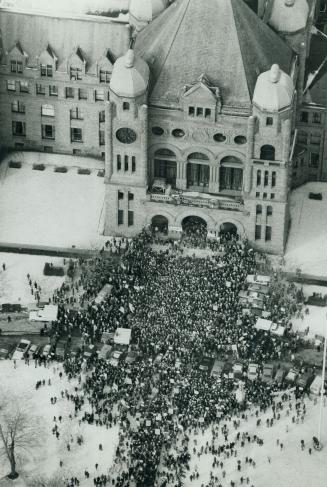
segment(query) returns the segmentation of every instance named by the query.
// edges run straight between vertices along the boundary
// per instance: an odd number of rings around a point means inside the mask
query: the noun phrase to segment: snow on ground
[[[292,221],[285,254],[286,268],[291,271],[301,268],[302,272],[322,276],[327,276],[327,254],[326,250],[327,232],[327,183],[308,183],[293,191],[291,197],[291,215]],[[323,197],[322,201],[308,199],[309,192],[321,192]]]
[[[64,281],[66,277],[46,276],[43,273],[44,263],[49,262],[59,266],[63,266],[63,258],[6,253],[0,253],[0,305],[4,303],[14,303],[26,305],[36,302],[31,293],[27,277],[29,273],[33,282],[37,282],[41,287],[41,301],[47,301],[49,297],[52,297],[54,290],[59,288]],[[2,262],[7,266],[5,272],[2,268]]]
[[[325,446],[321,452],[313,451],[311,456],[307,449],[312,446],[312,437],[317,436],[319,409],[319,404],[315,405],[312,400],[306,400],[307,412],[303,423],[293,424],[291,418],[295,414],[293,405],[293,411],[287,418],[285,408],[281,413],[281,419],[274,422],[273,426],[268,428],[265,423],[265,419],[274,417],[271,409],[261,416],[262,422],[260,426],[256,426],[257,417],[248,415],[248,421],[242,421],[239,430],[234,430],[232,423],[227,423],[230,432],[228,441],[234,441],[237,432],[247,432],[251,435],[258,435],[264,442],[263,446],[253,443],[247,443],[243,449],[238,443],[236,447],[238,452],[237,456],[227,459],[221,458],[224,464],[223,468],[226,472],[226,478],[222,480],[222,468],[213,469],[212,464],[214,456],[209,453],[200,457],[192,456],[190,467],[192,472],[197,464],[200,479],[185,482],[186,487],[200,487],[202,483],[207,484],[210,478],[210,470],[220,478],[217,484],[221,483],[223,487],[231,486],[230,481],[236,482],[236,487],[241,485],[240,479],[249,477],[250,481],[249,485],[256,487],[307,487],[311,486],[320,487],[325,487],[327,475],[327,405],[323,409],[323,415],[322,442]],[[208,441],[210,446],[212,437],[210,429],[203,434],[196,435],[198,449]],[[246,456],[252,458],[256,463],[255,469],[244,461]],[[301,452],[300,443],[302,439],[305,441],[306,449]],[[237,460],[242,461],[242,470],[237,472]],[[284,445],[283,452],[277,444],[277,438]],[[223,438],[222,433],[217,441],[218,446]],[[267,460],[270,456],[271,463]],[[245,480],[243,485],[247,485]]]
[[[34,368],[34,364],[27,366],[23,361],[18,363],[17,369],[14,369],[12,361],[0,361],[1,390],[6,391],[12,389],[13,393],[21,399],[22,403],[29,404],[35,415],[40,418],[41,436],[41,446],[30,449],[28,457],[21,460],[19,468],[25,478],[32,478],[37,475],[48,477],[61,473],[66,477],[75,476],[81,480],[81,487],[94,486],[93,479],[95,473],[99,474],[106,473],[111,465],[118,441],[118,426],[111,429],[102,428],[87,424],[83,422],[79,425],[78,417],[74,418],[74,410],[73,403],[61,398],[60,391],[71,390],[77,385],[72,381],[69,383],[65,376],[61,380],[58,375],[62,367],[55,364],[49,368],[41,367]],[[53,420],[54,416],[58,417],[61,415],[63,419],[61,425],[57,419],[60,435],[59,440],[51,433],[55,424]],[[0,478],[7,474],[9,466],[5,461],[0,461]],[[46,385],[35,391],[36,381],[46,379]],[[76,442],[77,435],[83,435],[84,442],[80,447]],[[92,476],[88,481],[84,479],[84,471],[86,467]],[[49,398],[57,396],[57,403],[52,405]],[[103,451],[98,451],[100,442],[103,446]],[[67,451],[67,443],[70,443],[71,451]],[[53,370],[54,365],[59,368],[54,374]],[[63,463],[63,467],[58,466],[61,459]],[[97,462],[99,466],[98,470],[94,469]],[[47,385],[50,377],[51,385]],[[68,418],[71,413],[73,419]],[[72,436],[74,441],[70,442]]]
[[[9,159],[18,159],[11,154],[0,164],[0,242],[66,247],[87,248],[95,248],[100,247],[104,239],[101,235],[104,213],[104,195],[105,191],[104,178],[97,176],[100,162],[92,159],[76,158],[47,154],[38,154],[30,153],[24,155],[24,161],[21,169],[8,168]],[[79,175],[76,168],[79,163],[83,168],[87,164],[91,171],[90,175]],[[32,170],[33,163],[39,163],[40,159],[46,166],[45,171]],[[68,166],[68,173],[58,173],[54,172],[55,165]]]

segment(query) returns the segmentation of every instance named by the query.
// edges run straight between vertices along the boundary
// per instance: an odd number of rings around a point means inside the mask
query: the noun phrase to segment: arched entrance
[[[163,148],[156,151],[154,155],[154,179],[162,179],[167,184],[171,184],[172,188],[176,188],[177,165],[176,160],[176,156],[174,152],[167,148]]]
[[[228,240],[233,238],[238,237],[238,232],[237,228],[235,224],[230,222],[226,222],[222,224],[221,225],[219,231],[220,235]]]
[[[186,216],[182,221],[182,226],[183,232],[185,236],[195,236],[201,238],[205,238],[207,235],[207,222],[203,219],[201,217],[195,216]]]
[[[168,234],[168,220],[165,216],[161,215],[156,215],[152,218],[151,223],[151,227],[154,232],[159,233],[166,235]]]

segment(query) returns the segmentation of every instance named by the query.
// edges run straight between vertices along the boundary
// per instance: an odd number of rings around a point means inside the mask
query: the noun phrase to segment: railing
[[[244,205],[240,202],[235,201],[210,198],[204,198],[188,197],[185,193],[181,195],[177,194],[170,195],[162,194],[147,194],[147,201],[161,203],[186,206],[206,207],[206,208],[226,210],[235,211],[244,211]]]

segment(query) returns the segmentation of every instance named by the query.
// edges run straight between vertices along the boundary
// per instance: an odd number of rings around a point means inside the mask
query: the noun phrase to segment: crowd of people
[[[132,332],[131,346],[139,358],[132,363],[120,362],[117,368],[95,354],[86,360],[82,351],[66,359],[64,365],[68,377],[83,377],[80,390],[73,395],[76,413],[80,410],[86,396],[92,408],[92,413],[84,413],[82,420],[109,428],[118,422],[120,430],[115,462],[111,473],[117,487],[166,485],[179,486],[189,469],[190,451],[190,436],[195,431],[212,426],[244,410],[249,403],[264,409],[270,405],[277,386],[264,383],[260,380],[251,381],[244,377],[244,398],[240,400],[236,392],[235,382],[224,376],[219,380],[199,368],[204,356],[229,361],[232,351],[244,364],[255,362],[260,366],[267,360],[278,359],[295,351],[298,344],[297,336],[290,334],[287,340],[255,330],[255,316],[243,313],[238,296],[248,274],[256,274],[256,254],[247,242],[230,236],[215,243],[214,252],[203,259],[178,252],[174,243],[167,242],[160,250],[153,248],[153,234],[145,230],[140,236],[119,246],[120,260],[114,268],[111,260],[101,256],[94,261],[80,261],[83,272],[76,286],[84,289],[79,310],[71,311],[60,305],[59,318],[51,332],[58,336],[64,334],[70,336],[77,330],[82,334],[84,345],[100,342],[103,332],[113,332],[119,327],[129,328]],[[272,300],[274,318],[286,322],[294,311],[284,302],[282,307]],[[97,305],[94,300],[103,285],[112,284],[111,294]]]

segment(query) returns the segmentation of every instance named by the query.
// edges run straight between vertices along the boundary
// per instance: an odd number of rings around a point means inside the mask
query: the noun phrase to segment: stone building
[[[246,236],[256,247],[268,252],[283,253],[290,221],[289,200],[291,187],[311,179],[322,180],[327,170],[326,149],[320,144],[318,169],[313,172],[314,150],[303,135],[304,112],[310,112],[309,121],[313,123],[313,113],[321,111],[319,130],[321,139],[325,136],[326,107],[309,106],[319,79],[308,63],[317,34],[312,33],[317,14],[315,0],[277,0],[247,4],[240,0],[185,0],[177,0],[170,5],[168,0],[130,0],[130,25],[100,17],[59,18],[0,9],[1,49],[0,82],[0,141],[4,147],[81,154],[105,159],[106,205],[105,234],[134,236],[146,225],[151,225],[177,239],[190,221],[206,227],[211,239],[226,231]]]

